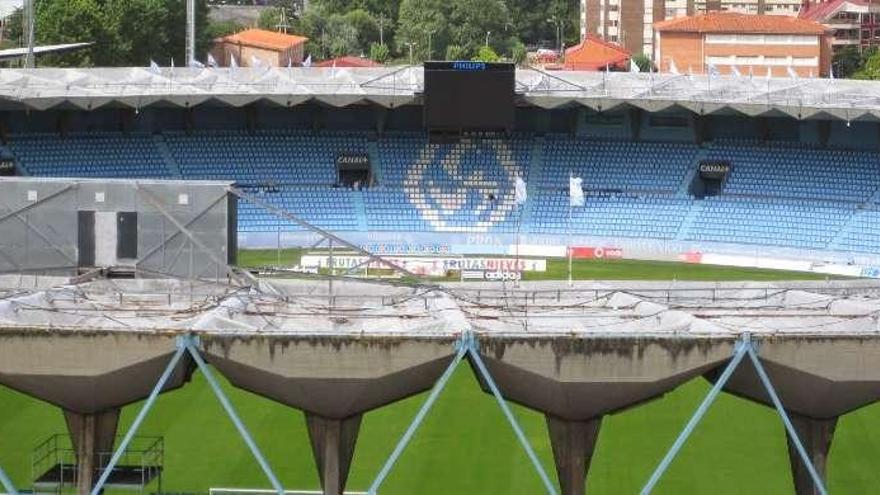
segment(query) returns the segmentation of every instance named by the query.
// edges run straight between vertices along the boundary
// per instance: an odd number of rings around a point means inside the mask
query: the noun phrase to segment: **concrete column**
[[[586,477],[599,433],[601,422],[601,417],[586,421],[569,421],[547,414],[545,416],[548,428],[562,495],[585,495]]]
[[[77,460],[77,494],[82,495],[88,495],[97,480],[96,471],[99,466],[99,454],[112,453],[114,445],[120,411],[119,407],[101,412],[90,414],[81,414],[65,410],[64,415]]]
[[[341,420],[328,418],[306,413],[306,418],[309,436],[324,495],[342,495],[345,488],[361,422],[363,416],[359,414]]]
[[[837,422],[837,418],[822,420],[813,419],[795,414],[789,413],[795,429],[806,451],[819,475],[825,480],[827,459]],[[789,458],[795,487],[796,495],[818,495],[818,491],[814,486],[811,476],[802,461],[789,436],[787,434]]]

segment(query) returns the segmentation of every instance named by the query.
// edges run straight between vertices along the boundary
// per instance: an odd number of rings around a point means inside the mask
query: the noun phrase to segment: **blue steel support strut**
[[[18,495],[18,492],[10,478],[5,473],[1,467],[0,469],[0,485],[2,485],[6,491],[8,495]]]
[[[99,495],[104,487],[110,475],[116,466],[140,427],[146,416],[151,409],[160,393],[170,378],[183,355],[186,350],[185,344],[185,340],[179,338],[177,344],[177,349],[171,360],[143,405],[141,409],[114,453],[106,467],[102,469],[102,473],[97,482],[92,490],[91,495]]]
[[[476,338],[469,334],[466,344],[469,352],[481,376],[491,391],[511,426],[516,436],[520,443],[540,477],[549,495],[557,495],[557,490],[537,456],[519,424],[496,384],[480,355]]]
[[[429,395],[388,458],[368,490],[368,495],[376,495],[377,491],[387,477],[408,444],[443,390],[467,352],[468,348],[463,337],[456,344],[458,352],[432,389]]]
[[[194,360],[205,377],[217,398],[237,429],[240,435],[245,442],[278,495],[285,495],[285,490],[269,465],[266,459],[253,439],[244,423],[241,420],[231,403],[226,396],[210,369],[205,362],[200,353],[193,343],[193,337],[187,337],[184,342],[185,347]]]
[[[748,335],[744,335],[736,344],[734,355],[718,379],[690,419],[640,492],[641,495],[647,495],[651,493],[662,476],[667,470],[695,428],[702,419],[742,360],[750,349],[752,345]]]
[[[815,487],[821,495],[827,495],[827,490],[823,481],[808,455],[793,425],[760,360],[753,346],[749,346],[748,353],[750,358],[766,391],[767,391],[779,415],[783,422],[787,432],[797,451],[804,465],[810,474]]]

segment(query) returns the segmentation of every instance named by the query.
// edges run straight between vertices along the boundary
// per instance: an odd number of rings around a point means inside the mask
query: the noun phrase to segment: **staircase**
[[[352,191],[351,193],[352,202],[355,210],[357,221],[357,227],[359,231],[366,232],[368,229],[367,218],[363,191]]]
[[[689,237],[693,225],[696,219],[703,210],[704,208],[704,200],[695,200],[691,206],[688,212],[680,225],[675,237],[675,240],[683,240]]]
[[[520,233],[531,233],[531,221],[534,199],[539,193],[539,184],[541,183],[543,167],[543,153],[544,137],[536,137],[533,141],[529,162],[528,174],[525,179],[527,182],[527,202],[521,207],[520,226]]]
[[[685,197],[689,196],[689,189],[699,169],[699,163],[706,159],[706,149],[702,148],[699,148],[691,167],[684,178],[677,191],[675,196],[681,197]]]
[[[184,178],[178,164],[174,159],[164,139],[161,134],[153,134],[152,138],[159,153],[165,163],[168,170],[172,177],[177,178]]]
[[[376,141],[369,141],[367,144],[367,152],[369,157],[371,169],[372,179],[374,184],[383,184],[383,170],[379,159],[378,158],[378,147]]]

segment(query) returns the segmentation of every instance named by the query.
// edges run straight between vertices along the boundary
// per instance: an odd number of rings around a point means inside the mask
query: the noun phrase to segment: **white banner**
[[[434,272],[442,274],[448,271],[472,270],[483,271],[529,271],[542,272],[546,271],[546,259],[485,258],[467,257],[411,257],[394,256],[382,258],[415,273],[430,273]],[[333,256],[333,263],[335,268],[346,269],[352,268],[366,263],[368,259],[364,256],[346,255]],[[301,266],[317,266],[323,268],[329,267],[329,256],[309,254],[302,257]],[[388,269],[387,265],[374,261],[369,264],[369,268]]]

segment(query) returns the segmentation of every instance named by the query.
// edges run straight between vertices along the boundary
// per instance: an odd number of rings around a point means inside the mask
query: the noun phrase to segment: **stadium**
[[[0,481],[7,492],[295,493],[871,493],[878,484],[880,364],[880,267],[880,85],[866,81],[603,72],[553,73],[501,64],[431,62],[420,68],[6,69],[0,77],[0,303]]]

